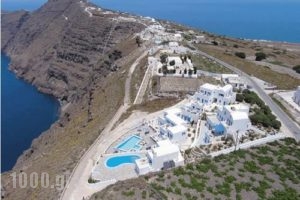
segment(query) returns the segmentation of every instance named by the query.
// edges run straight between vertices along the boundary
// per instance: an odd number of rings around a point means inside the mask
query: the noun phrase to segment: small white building
[[[180,33],[176,33],[175,32],[174,37],[176,41],[181,41],[182,39],[182,35]]]
[[[164,112],[164,117],[167,122],[173,126],[183,124],[187,124],[187,122],[183,120],[180,116],[181,112],[181,109],[179,108],[171,108],[173,109],[168,109],[168,110]]]
[[[169,42],[169,47],[178,47],[179,46],[178,42]]]
[[[135,161],[135,165],[136,165],[135,169],[136,171],[139,175],[143,175],[149,173],[151,170],[151,165],[147,157],[142,157],[144,158],[136,159]]]
[[[233,92],[233,87],[230,85],[229,84],[222,87],[220,86],[214,85],[207,83],[206,83],[201,86],[200,85],[199,91],[195,93],[195,96],[197,100],[201,103],[205,105],[210,105],[213,103],[215,103],[219,105],[226,105],[234,103],[236,99],[236,94],[237,93]]]
[[[296,104],[298,104],[299,107],[300,105],[300,86],[298,86],[297,89],[294,94],[293,99]]]
[[[197,35],[196,37],[196,41],[194,42],[199,43],[205,42],[205,36],[203,35]]]
[[[188,122],[190,122],[194,121],[194,122],[198,121],[200,115],[203,111],[203,104],[201,104],[197,101],[193,100],[192,101],[186,104],[181,107],[181,112],[180,114],[181,118]]]
[[[227,105],[223,107],[218,108],[217,117],[219,121],[221,121],[226,130],[224,131],[227,135],[229,133],[234,134],[238,132],[239,133],[243,134],[251,127],[251,123],[249,117],[249,108],[250,107],[245,104],[237,104],[233,105]]]
[[[229,84],[233,86],[233,88],[240,89],[245,89],[247,88],[247,84],[245,82],[239,75],[235,74],[222,74],[221,79],[222,77],[222,81],[226,84]]]
[[[185,142],[185,141],[187,138],[187,130],[186,126],[180,125],[174,125],[176,126],[168,127],[167,128],[167,134],[169,139],[174,143],[181,143]]]
[[[167,140],[158,141],[157,146],[152,148],[152,149],[147,152],[147,157],[142,158],[135,160],[135,168],[136,172],[140,175],[146,174],[150,172],[154,172],[184,165],[184,159],[182,155],[178,146],[178,145],[171,143],[171,141],[167,139]]]

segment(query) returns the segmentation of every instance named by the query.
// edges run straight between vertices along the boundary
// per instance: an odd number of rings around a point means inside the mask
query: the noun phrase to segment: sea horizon
[[[293,0],[283,2],[276,0],[268,0],[263,2],[259,1],[250,1],[246,0],[242,1],[233,0],[227,1],[216,0],[212,1],[206,0],[187,0],[183,2],[178,0],[173,1],[167,0],[160,2],[147,0],[143,1],[135,0],[126,1],[126,3],[122,0],[91,0],[92,3],[102,8],[137,15],[170,21],[195,28],[207,32],[220,36],[230,37],[240,39],[255,41],[294,43],[300,43],[300,18],[298,18],[298,8],[300,8],[300,2]],[[23,9],[23,10],[34,11],[44,4],[47,0],[38,0],[33,2],[29,0],[25,1],[17,0],[3,0],[1,3],[3,11],[13,11]],[[165,6],[169,6],[169,9],[165,9]],[[160,6],[156,6],[159,2]],[[261,21],[257,21],[259,17]],[[237,19],[235,16],[239,16]]]

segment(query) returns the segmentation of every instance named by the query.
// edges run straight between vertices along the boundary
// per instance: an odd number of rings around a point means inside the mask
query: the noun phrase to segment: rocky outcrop
[[[118,67],[115,63],[116,60],[122,57],[122,52],[115,48],[115,44],[132,36],[143,28],[141,24],[133,22],[120,22],[115,19],[123,14],[110,12],[97,8],[90,4],[84,1],[74,0],[50,0],[39,9],[31,13],[26,11],[22,11],[10,13],[2,13],[2,42],[1,47],[4,52],[10,56],[12,60],[10,67],[19,76],[25,79],[39,88],[42,92],[49,93],[59,98],[63,98],[70,102],[73,102],[79,99],[78,95],[82,95],[89,88],[93,81],[106,76],[112,71],[116,71]]]

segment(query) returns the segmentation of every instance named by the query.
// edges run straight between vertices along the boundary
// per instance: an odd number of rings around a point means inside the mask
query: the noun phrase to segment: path
[[[132,75],[135,70],[136,66],[138,65],[142,58],[144,58],[148,53],[148,51],[146,51],[146,48],[144,48],[145,50],[143,54],[139,57],[136,60],[132,65],[129,71],[128,76],[126,80],[125,87],[125,91],[129,91],[127,92],[125,92],[124,103],[128,105],[130,104],[130,91],[131,81]]]
[[[141,84],[138,91],[135,99],[133,103],[134,105],[139,104],[141,104],[143,100],[143,98],[147,90],[148,85],[150,80],[154,73],[155,68],[156,67],[152,65],[154,64],[148,64],[147,69],[144,76]],[[158,48],[151,54],[155,54],[161,48]]]

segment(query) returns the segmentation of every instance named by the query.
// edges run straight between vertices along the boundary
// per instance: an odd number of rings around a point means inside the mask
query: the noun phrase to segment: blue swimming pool
[[[111,157],[106,160],[106,166],[111,168],[121,166],[119,165],[126,164],[131,164],[135,163],[135,160],[140,158],[140,156],[136,155],[125,155],[123,156],[117,156]]]
[[[123,151],[128,151],[133,150],[137,151],[141,149],[142,148],[139,144],[142,140],[143,139],[135,135],[133,135],[123,141],[118,145],[117,144],[116,149]]]

